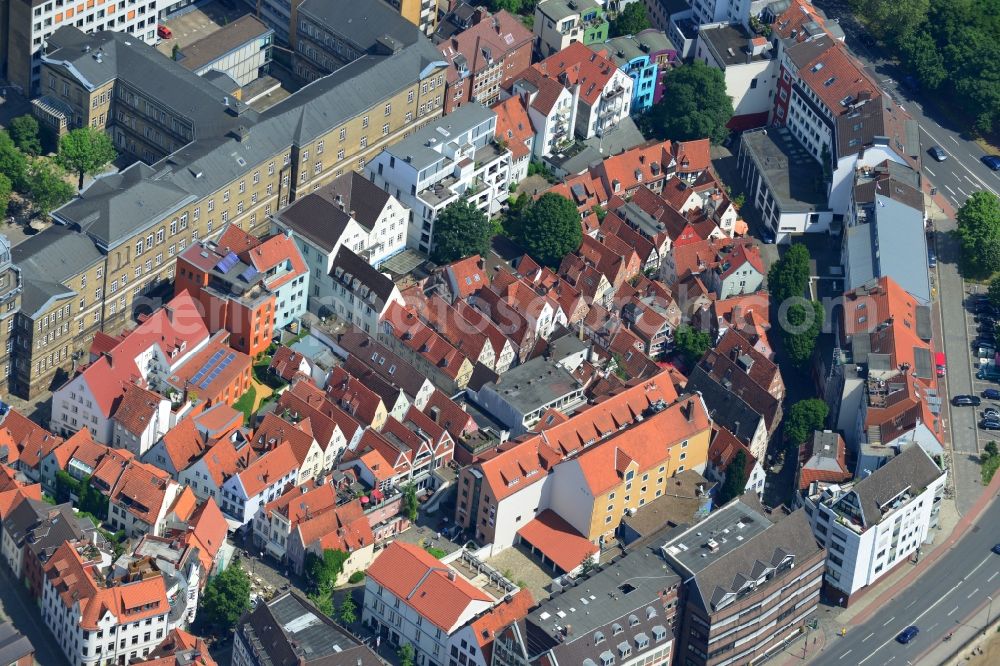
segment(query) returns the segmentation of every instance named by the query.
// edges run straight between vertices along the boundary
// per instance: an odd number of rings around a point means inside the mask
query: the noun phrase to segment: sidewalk
[[[917,565],[903,564],[871,588],[847,609],[821,604],[814,616],[818,621],[818,629],[808,630],[800,637],[788,643],[783,650],[784,656],[775,658],[775,663],[784,666],[799,665],[808,662],[811,657],[824,649],[830,640],[834,640],[841,629],[862,625],[883,606],[894,598],[899,589],[910,585],[923,574],[960,539],[986,508],[1000,493],[1000,474],[997,474],[972,509],[964,516],[959,515],[952,500],[943,500],[935,542],[924,550]]]

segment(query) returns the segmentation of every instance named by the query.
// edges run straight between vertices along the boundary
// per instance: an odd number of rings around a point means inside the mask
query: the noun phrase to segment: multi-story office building
[[[5,72],[8,81],[21,87],[27,97],[37,92],[40,81],[41,65],[39,57],[48,41],[60,27],[73,26],[88,33],[109,30],[122,32],[126,38],[152,44],[157,43],[156,26],[157,16],[176,2],[176,0],[156,0],[144,4],[136,0],[127,0],[117,3],[63,0],[8,0],[0,5],[0,14],[6,13],[6,23],[0,18],[0,72]]]
[[[38,285],[19,315],[15,393],[34,396],[49,386],[56,371],[71,372],[75,353],[87,349],[96,329],[115,334],[129,324],[133,310],[151,291],[173,279],[175,256],[192,243],[216,234],[229,222],[257,236],[269,229],[269,215],[304,193],[313,191],[351,170],[359,170],[383,148],[440,115],[443,103],[445,66],[435,48],[411,25],[407,38],[370,52],[259,114],[216,92],[210,101],[200,91],[207,82],[163,56],[135,58],[145,73],[141,78],[124,75],[95,88],[84,73],[111,60],[132,61],[125,51],[151,49],[122,35],[84,35],[74,28],[62,28],[50,61],[43,64],[43,81],[53,80],[48,95],[65,119],[71,112],[76,125],[106,126],[131,154],[141,156],[144,149],[157,159],[153,167],[139,161],[118,173],[101,177],[72,201],[52,214],[57,224],[18,246],[12,254],[24,282]],[[190,119],[167,111],[155,95],[166,88],[171,98],[188,95],[214,107],[191,112]],[[394,13],[390,20],[404,22]]]
[[[175,58],[183,67],[203,77],[210,72],[225,74],[238,86],[246,86],[267,72],[271,57],[271,46],[274,40],[274,30],[266,26],[252,15],[247,14],[180,50]]]
[[[832,598],[846,605],[858,591],[882,578],[898,565],[908,560],[921,546],[933,539],[932,528],[936,527],[947,475],[918,444],[909,446],[883,466],[856,483],[829,487],[815,495],[803,499],[805,511],[810,515],[813,532],[817,540],[828,548],[824,580]]]
[[[676,663],[692,666],[754,663],[780,650],[788,639],[798,634],[818,605],[826,551],[813,538],[807,514],[802,509],[787,515],[782,512],[766,513],[753,493],[735,500],[671,539],[661,547],[668,564],[685,580],[685,603],[678,639]]]
[[[491,216],[497,214],[508,197],[511,171],[511,151],[495,143],[496,113],[478,103],[470,103],[460,107],[443,119],[416,132],[393,146],[388,147],[367,166],[366,173],[371,181],[394,196],[411,210],[408,245],[429,254],[433,243],[433,224],[438,214],[449,204],[466,195],[478,209]]]

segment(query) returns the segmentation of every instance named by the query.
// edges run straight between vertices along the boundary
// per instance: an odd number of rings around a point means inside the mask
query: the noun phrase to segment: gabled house
[[[354,572],[367,570],[374,559],[376,539],[371,526],[369,517],[365,515],[360,499],[355,499],[350,502],[331,508],[317,515],[312,515],[300,521],[294,526],[288,539],[286,560],[297,573],[302,573],[307,554],[321,556],[325,550],[337,550],[349,554],[334,584],[343,586]]]
[[[296,474],[298,483],[306,483],[321,476],[326,471],[324,451],[316,440],[311,431],[311,420],[307,417],[293,423],[280,417],[273,412],[264,415],[263,419],[250,437],[251,444],[261,455],[285,442],[291,445],[298,467]]]
[[[278,444],[240,470],[230,476],[223,482],[221,492],[221,509],[225,515],[243,528],[253,519],[260,507],[279,497],[288,485],[296,485],[300,466],[291,444],[286,441]]]
[[[744,466],[742,470],[734,470],[747,480],[742,491],[747,493],[754,492],[759,499],[763,495],[766,476],[763,466],[746,445],[722,426],[713,429],[712,439],[708,450],[708,462],[705,473],[706,478],[718,482],[717,488],[721,488],[730,472],[730,467],[739,452],[744,453]]]
[[[465,349],[460,349],[418,318],[412,307],[393,304],[386,312],[379,326],[379,340],[406,358],[419,370],[425,373],[437,387],[450,393],[462,390],[468,384],[476,359],[469,356]]]
[[[193,491],[174,482],[167,473],[152,466],[136,461],[129,461],[109,493],[108,524],[115,530],[124,530],[127,538],[134,538],[144,534],[163,535],[169,513],[181,511],[180,520],[185,521],[189,518],[194,507],[194,495]]]

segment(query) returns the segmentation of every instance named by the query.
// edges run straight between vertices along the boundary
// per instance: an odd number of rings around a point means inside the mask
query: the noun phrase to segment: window
[[[363,116],[362,123],[362,128],[367,128],[369,125],[369,116],[365,115],[367,116]]]
[[[391,103],[386,103],[384,111],[384,115],[388,117],[391,113]]]

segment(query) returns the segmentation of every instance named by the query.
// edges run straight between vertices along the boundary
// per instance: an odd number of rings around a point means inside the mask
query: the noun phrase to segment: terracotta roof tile
[[[41,460],[53,450],[63,443],[63,439],[52,434],[46,429],[30,420],[15,409],[10,409],[0,424],[0,431],[6,432],[17,449],[17,458],[20,464],[26,467],[36,469],[40,466]]]
[[[161,395],[142,387],[129,384],[125,389],[114,411],[113,418],[128,432],[138,437],[146,430],[157,415],[161,401],[165,400]]]
[[[505,600],[471,622],[470,627],[487,663],[492,663],[492,643],[496,635],[504,629],[514,623],[524,619],[535,603],[532,593],[526,588],[521,588],[509,601]]]
[[[291,444],[285,442],[278,445],[249,464],[243,471],[239,472],[239,477],[247,497],[254,497],[274,482],[299,467],[298,462]]]
[[[110,494],[110,500],[120,505],[142,521],[150,525],[155,525],[169,493],[170,486],[177,484],[170,479],[169,474],[150,465],[136,461],[129,461]]]
[[[445,267],[445,271],[459,292],[454,295],[456,299],[460,298],[464,299],[489,284],[488,275],[485,268],[485,264],[479,255],[472,256],[453,262]]]
[[[576,530],[565,520],[550,509],[546,509],[533,519],[519,529],[517,534],[553,562],[564,572],[572,572],[589,557],[598,554],[599,548]]]
[[[446,632],[450,632],[467,611],[491,605],[494,600],[459,575],[453,581],[437,559],[418,546],[395,540],[381,552],[366,572],[369,577],[401,599],[432,624]]]
[[[497,115],[495,136],[506,143],[515,161],[527,156],[531,153],[530,143],[534,140],[535,133],[529,118],[523,99],[519,96],[515,96],[496,104],[491,108]]]
[[[616,64],[607,57],[604,51],[595,52],[581,42],[575,42],[533,66],[538,72],[553,78],[559,78],[565,75],[564,79],[569,85],[580,84],[579,98],[592,107],[604,91],[605,87],[618,70]]]

